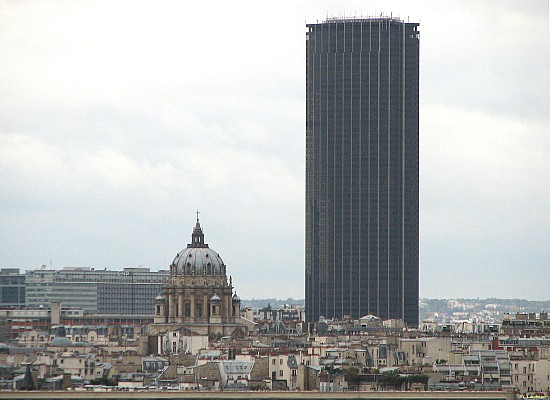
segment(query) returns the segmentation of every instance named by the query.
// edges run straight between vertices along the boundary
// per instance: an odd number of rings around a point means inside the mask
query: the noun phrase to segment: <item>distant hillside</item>
[[[498,321],[502,319],[504,313],[531,312],[537,312],[550,311],[550,301],[533,301],[522,299],[499,299],[495,298],[481,299],[420,299],[420,320],[432,319],[438,321],[449,321],[459,319],[466,319],[475,318],[486,321]]]
[[[534,301],[522,299],[499,299],[495,298],[479,299],[462,299],[420,299],[420,306],[422,309],[435,311],[438,310],[474,310],[479,311],[485,309],[497,310],[503,312],[509,312],[513,313],[520,312],[538,312],[550,310],[550,300],[546,301]]]
[[[483,319],[491,318],[498,319],[502,319],[502,314],[506,312],[512,313],[523,312],[537,312],[546,311],[550,312],[550,300],[546,301],[534,301],[522,299],[499,299],[495,298],[479,299],[429,299],[423,298],[419,300],[420,310],[420,320],[423,320],[436,317],[436,319],[445,320],[456,318],[466,318],[479,317]],[[297,299],[289,298],[285,300],[272,298],[262,299],[254,299],[241,299],[242,306],[257,308],[263,308],[269,305],[273,307],[280,307],[286,304],[299,304],[303,306],[305,303],[305,299]]]
[[[241,306],[246,307],[259,308],[263,308],[269,305],[273,307],[280,307],[286,304],[291,305],[295,304],[299,304],[303,306],[305,305],[305,299],[298,299],[288,298],[285,300],[272,298],[264,299],[254,299],[249,300],[245,299],[241,299]]]

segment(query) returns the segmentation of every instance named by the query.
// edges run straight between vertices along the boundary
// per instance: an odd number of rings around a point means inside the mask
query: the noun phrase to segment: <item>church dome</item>
[[[172,263],[170,270],[172,275],[226,275],[226,267],[218,253],[208,247],[208,244],[204,243],[204,235],[198,219],[193,230],[191,243],[183,250],[177,254]]]

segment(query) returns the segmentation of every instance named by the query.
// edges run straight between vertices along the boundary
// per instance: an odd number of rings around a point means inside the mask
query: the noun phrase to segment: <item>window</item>
[[[272,359],[272,364],[275,365],[276,364],[276,360],[274,359]]]
[[[282,377],[283,375],[283,370],[279,370],[279,376]]]
[[[186,317],[190,317],[191,315],[191,304],[188,302],[186,302],[184,306],[184,316]]]

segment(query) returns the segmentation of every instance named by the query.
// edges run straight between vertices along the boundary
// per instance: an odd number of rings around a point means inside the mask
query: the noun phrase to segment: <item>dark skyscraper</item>
[[[362,19],[330,19],[325,22],[307,25],[306,182],[306,310],[308,321],[316,321],[322,315],[328,318],[347,316],[355,318],[371,313],[382,318],[398,318],[410,325],[418,325],[419,225],[418,207],[419,193],[419,40],[418,23],[406,23],[398,19],[385,17]]]

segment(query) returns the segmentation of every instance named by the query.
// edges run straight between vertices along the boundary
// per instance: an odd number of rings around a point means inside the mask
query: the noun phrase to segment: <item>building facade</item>
[[[418,325],[419,220],[418,216],[419,178],[418,174],[419,106],[419,40],[418,23],[409,23],[393,18],[382,17],[365,19],[329,19],[321,23],[309,24],[306,40],[306,233],[306,314],[309,322],[317,321],[319,317],[336,318],[347,316],[358,318],[366,314],[373,314],[381,318],[403,319],[409,325]]]
[[[61,302],[63,306],[78,308],[90,313],[107,314],[153,315],[154,310],[153,305],[168,277],[168,271],[152,271],[148,268],[125,268],[121,271],[107,270],[97,270],[85,267],[65,268],[58,270],[42,268],[26,272],[26,307],[44,307],[49,308],[52,301]]]
[[[20,307],[25,305],[25,275],[20,273],[19,269],[15,268],[2,268],[0,271],[0,307]]]

